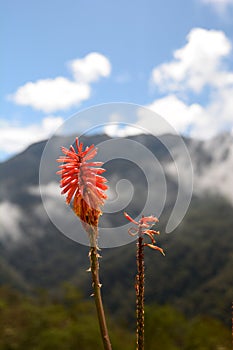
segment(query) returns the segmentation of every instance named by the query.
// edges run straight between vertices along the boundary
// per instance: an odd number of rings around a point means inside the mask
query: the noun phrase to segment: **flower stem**
[[[145,276],[144,271],[144,248],[142,234],[141,229],[140,227],[137,245],[137,272],[135,288],[136,290],[136,306],[137,328],[137,340],[136,338],[137,344],[137,350],[144,350],[144,280]]]
[[[106,350],[110,350],[112,349],[109,337],[108,332],[105,316],[102,300],[101,293],[101,285],[99,279],[99,264],[98,260],[99,256],[98,251],[96,246],[90,248],[90,266],[92,275],[94,294],[95,301],[97,312],[99,322],[100,330],[103,342],[104,348]]]

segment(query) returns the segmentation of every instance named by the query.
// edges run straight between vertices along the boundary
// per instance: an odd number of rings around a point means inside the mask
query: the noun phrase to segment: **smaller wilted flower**
[[[129,234],[133,236],[139,235],[142,237],[145,235],[149,237],[151,241],[151,243],[143,243],[143,246],[147,246],[155,250],[156,250],[160,251],[164,256],[165,254],[163,250],[163,249],[155,245],[156,242],[154,238],[154,235],[158,235],[161,233],[158,231],[152,230],[151,227],[156,223],[159,221],[157,217],[151,216],[146,217],[142,216],[142,217],[138,222],[136,221],[125,212],[124,214],[127,219],[137,226],[138,227],[133,227],[128,230]]]
[[[133,227],[128,230],[128,233],[133,236],[137,236],[137,249],[136,256],[137,268],[137,272],[135,284],[136,298],[136,316],[137,320],[136,339],[136,350],[144,350],[144,290],[145,278],[144,255],[144,247],[146,246],[159,251],[165,256],[163,249],[154,244],[156,243],[154,236],[161,233],[152,229],[152,226],[159,221],[156,217],[152,216],[142,216],[140,220],[136,221],[130,216],[126,213],[124,213],[126,219],[133,223],[137,227]],[[144,239],[147,235],[151,241],[151,243],[144,242]]]

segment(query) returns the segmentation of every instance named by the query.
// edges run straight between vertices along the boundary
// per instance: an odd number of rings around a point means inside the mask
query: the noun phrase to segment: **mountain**
[[[160,216],[158,244],[162,246],[166,252],[165,258],[153,251],[146,251],[146,302],[171,303],[188,315],[205,314],[219,318],[230,325],[233,284],[232,272],[233,252],[232,229],[233,225],[232,212],[233,195],[232,190],[233,138],[229,133],[207,141],[201,141],[164,134],[160,139],[147,135],[139,135],[123,139],[112,139],[105,135],[95,135],[83,137],[84,144],[89,145],[93,143],[99,147],[99,159],[107,160],[105,175],[109,181],[109,201],[106,205],[106,212],[101,220],[101,243],[105,242],[110,249],[103,249],[101,265],[104,298],[113,314],[119,317],[131,317],[134,304],[135,244],[125,228],[124,210],[136,217],[146,210],[145,214],[155,214]],[[74,140],[73,136],[55,136],[48,144],[44,141],[32,145],[20,154],[0,164],[0,249],[1,253],[0,268],[0,284],[10,284],[27,292],[39,287],[55,290],[66,280],[80,287],[86,294],[90,294],[90,277],[85,271],[88,267],[88,248],[71,240],[60,232],[59,227],[65,230],[66,235],[81,243],[85,243],[85,235],[65,204],[65,199],[59,193],[56,158],[60,155],[60,145],[69,146]],[[165,233],[166,224],[171,216],[179,191],[182,186],[183,195],[179,211],[191,192],[190,163],[194,172],[193,198],[187,213],[179,226],[170,234]],[[191,164],[186,152],[187,147],[191,158]],[[43,203],[41,200],[40,189],[42,193]]]

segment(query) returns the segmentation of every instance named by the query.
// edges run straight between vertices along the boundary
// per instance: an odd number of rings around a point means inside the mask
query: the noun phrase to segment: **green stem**
[[[144,277],[145,279],[144,270],[144,249],[143,240],[142,236],[141,229],[139,229],[139,235],[137,245],[137,272],[135,290],[136,288],[136,306],[137,328],[137,340],[136,338],[137,344],[137,350],[144,350]]]
[[[90,248],[90,266],[92,275],[94,294],[95,301],[97,312],[99,322],[100,330],[103,342],[104,348],[106,350],[110,350],[112,349],[109,337],[108,332],[105,316],[102,300],[101,293],[101,286],[99,278],[99,264],[98,260],[99,256],[98,251],[96,246]]]

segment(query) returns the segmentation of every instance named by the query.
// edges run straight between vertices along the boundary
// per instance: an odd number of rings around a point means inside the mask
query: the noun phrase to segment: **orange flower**
[[[125,212],[124,211],[124,216],[130,221],[136,225],[137,225],[137,227],[133,227],[128,230],[129,234],[133,236],[138,235],[142,235],[140,236],[147,235],[151,240],[152,244],[144,243],[143,246],[147,246],[155,250],[156,250],[160,251],[164,256],[165,254],[163,250],[163,249],[153,244],[157,243],[156,242],[153,235],[157,235],[161,232],[150,229],[151,226],[159,221],[157,217],[151,216],[146,217],[142,216],[142,217],[138,222],[136,221],[130,216]]]
[[[76,137],[76,149],[71,145],[69,149],[62,147],[61,149],[65,156],[61,156],[56,161],[62,164],[58,167],[62,169],[58,171],[57,174],[61,175],[60,187],[63,189],[61,194],[66,194],[66,201],[69,205],[73,199],[72,205],[73,209],[77,216],[79,216],[86,231],[90,233],[93,228],[97,230],[98,221],[99,217],[102,213],[100,206],[102,206],[107,196],[104,191],[109,187],[104,183],[108,181],[104,177],[99,175],[106,170],[100,167],[104,164],[101,162],[88,162],[97,155],[97,150],[94,145],[92,145],[83,150],[83,144],[78,142],[80,141]]]

